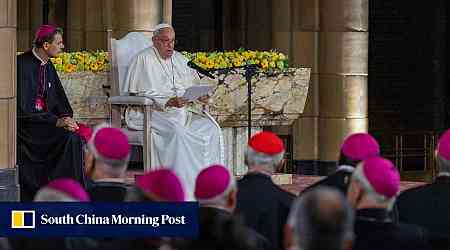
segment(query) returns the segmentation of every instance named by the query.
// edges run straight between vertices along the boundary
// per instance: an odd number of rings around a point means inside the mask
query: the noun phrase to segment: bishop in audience
[[[347,137],[341,145],[340,153],[336,171],[325,178],[306,188],[303,192],[305,192],[313,188],[320,186],[327,186],[334,187],[341,191],[345,195],[347,192],[350,181],[350,178],[354,169],[358,163],[368,157],[377,156],[380,154],[380,150],[378,142],[369,133],[355,133]]]
[[[399,197],[397,201],[399,212],[399,218],[401,222],[406,223],[420,225],[428,230],[432,249],[443,249],[443,246],[450,246],[450,212],[449,214],[450,203],[450,130],[446,130],[440,138],[438,142],[436,160],[437,158],[438,172],[434,182],[404,191]]]
[[[344,195],[334,188],[323,186],[325,187],[319,187],[308,192],[296,200],[290,212],[289,219],[294,226],[294,243],[292,247],[288,247],[285,249],[317,250],[315,249],[326,250],[351,250],[354,238],[353,228],[354,224],[354,212]]]
[[[221,165],[213,165],[202,170],[196,179],[195,196],[200,206],[199,213],[199,221],[200,231],[199,238],[189,242],[189,249],[204,249],[208,248],[219,249],[272,249],[267,239],[252,229],[245,226],[239,218],[235,215],[237,187],[234,177],[227,168]]]
[[[104,126],[99,126],[93,134],[87,146],[87,150],[85,162],[85,171],[90,179],[88,187],[88,191],[93,201],[102,201],[117,202],[124,201],[128,187],[126,183],[126,172],[130,156],[131,148],[127,136],[121,129]]]
[[[272,181],[271,176],[279,166],[283,164],[285,148],[283,141],[278,136],[271,132],[264,131],[256,134],[250,138],[245,156],[245,161],[248,167],[248,173],[243,178],[238,181],[237,210],[243,217],[246,224],[268,239],[272,246],[276,250],[283,249],[283,228],[286,222],[293,199],[294,195],[282,189]]]
[[[411,249],[428,249],[428,244],[425,232],[422,228],[416,226],[399,223],[394,222],[389,215],[389,211],[392,207],[399,192],[400,176],[394,165],[387,159],[380,157],[371,157],[358,164],[352,176],[347,196],[350,203],[356,209],[355,230],[355,239],[354,250],[377,250],[381,249],[386,250]]]

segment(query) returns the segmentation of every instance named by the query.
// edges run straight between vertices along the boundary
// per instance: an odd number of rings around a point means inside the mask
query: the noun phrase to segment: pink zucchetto
[[[341,147],[341,152],[348,158],[354,161],[359,161],[363,160],[368,157],[377,156],[380,154],[380,150],[378,142],[371,135],[367,133],[354,133],[346,138],[343,143]]]
[[[145,193],[149,193],[151,196],[156,198],[161,201],[176,202],[181,202],[185,201],[185,195],[183,187],[181,182],[179,178],[172,170],[166,169],[160,169],[151,171],[143,175],[136,178],[136,186],[141,189]]]
[[[204,169],[198,174],[195,185],[195,190],[194,194],[196,199],[199,201],[206,200],[210,200],[220,196],[228,191],[233,185],[233,177],[230,172],[227,168],[221,165],[213,165]]]
[[[103,127],[94,132],[93,136],[91,137],[90,144],[91,148],[93,148],[98,157],[103,157],[112,160],[124,160],[128,158],[131,150],[127,135],[118,128],[107,127]]]
[[[35,42],[39,42],[43,40],[44,38],[50,34],[55,32],[58,29],[53,25],[41,25],[38,29],[35,34]]]
[[[389,199],[397,195],[399,190],[400,182],[400,177],[399,173],[392,162],[389,160],[378,156],[376,157],[370,157],[362,162],[362,171],[365,177],[369,183],[376,193]]]
[[[450,130],[448,130],[444,132],[444,133],[439,139],[437,149],[438,155],[445,159],[445,160],[450,161]]]
[[[251,137],[248,143],[248,146],[257,152],[269,155],[274,155],[282,153],[286,150],[285,149],[283,141],[275,134],[271,132],[267,131],[263,131],[256,134]]]
[[[52,181],[44,187],[40,189],[36,195],[35,200],[38,201],[75,201],[86,202],[90,201],[89,196],[81,184],[72,179],[68,178],[55,179],[57,180]]]

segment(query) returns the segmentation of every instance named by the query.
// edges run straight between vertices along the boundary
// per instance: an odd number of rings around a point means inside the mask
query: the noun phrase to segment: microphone
[[[187,63],[187,67],[188,66],[193,69],[197,71],[203,75],[204,75],[212,79],[216,79],[215,78],[211,73],[204,69],[199,66],[192,61],[190,61]]]

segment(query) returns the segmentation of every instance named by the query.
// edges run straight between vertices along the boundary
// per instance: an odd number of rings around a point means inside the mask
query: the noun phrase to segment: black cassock
[[[41,61],[30,51],[17,56],[17,160],[19,167],[19,171],[21,190],[21,200],[31,200],[38,189],[54,179],[62,177],[70,177],[84,184],[82,168],[83,156],[82,150],[83,142],[80,136],[65,129],[56,127],[58,117],[72,116],[73,112],[56,71],[53,65],[49,60],[47,64],[42,65]]]
[[[270,176],[258,173],[248,173],[243,178],[238,181],[237,206],[236,210],[243,218],[246,225],[252,228],[266,238],[271,244],[274,250],[280,250],[284,248],[283,239],[283,228],[286,223],[290,208],[295,197],[294,195],[282,189],[273,183]]]

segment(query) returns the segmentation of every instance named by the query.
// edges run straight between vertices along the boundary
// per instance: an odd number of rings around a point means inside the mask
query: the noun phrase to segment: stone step
[[[293,184],[293,175],[291,174],[286,174],[278,173],[280,174],[276,174],[272,175],[272,179],[275,184],[280,185],[288,185]],[[138,170],[129,170],[128,172],[127,170],[127,175],[126,182],[130,184],[133,184],[135,180],[136,175],[141,175],[145,172],[144,171]],[[241,174],[240,176],[236,176],[237,179],[243,178]]]

